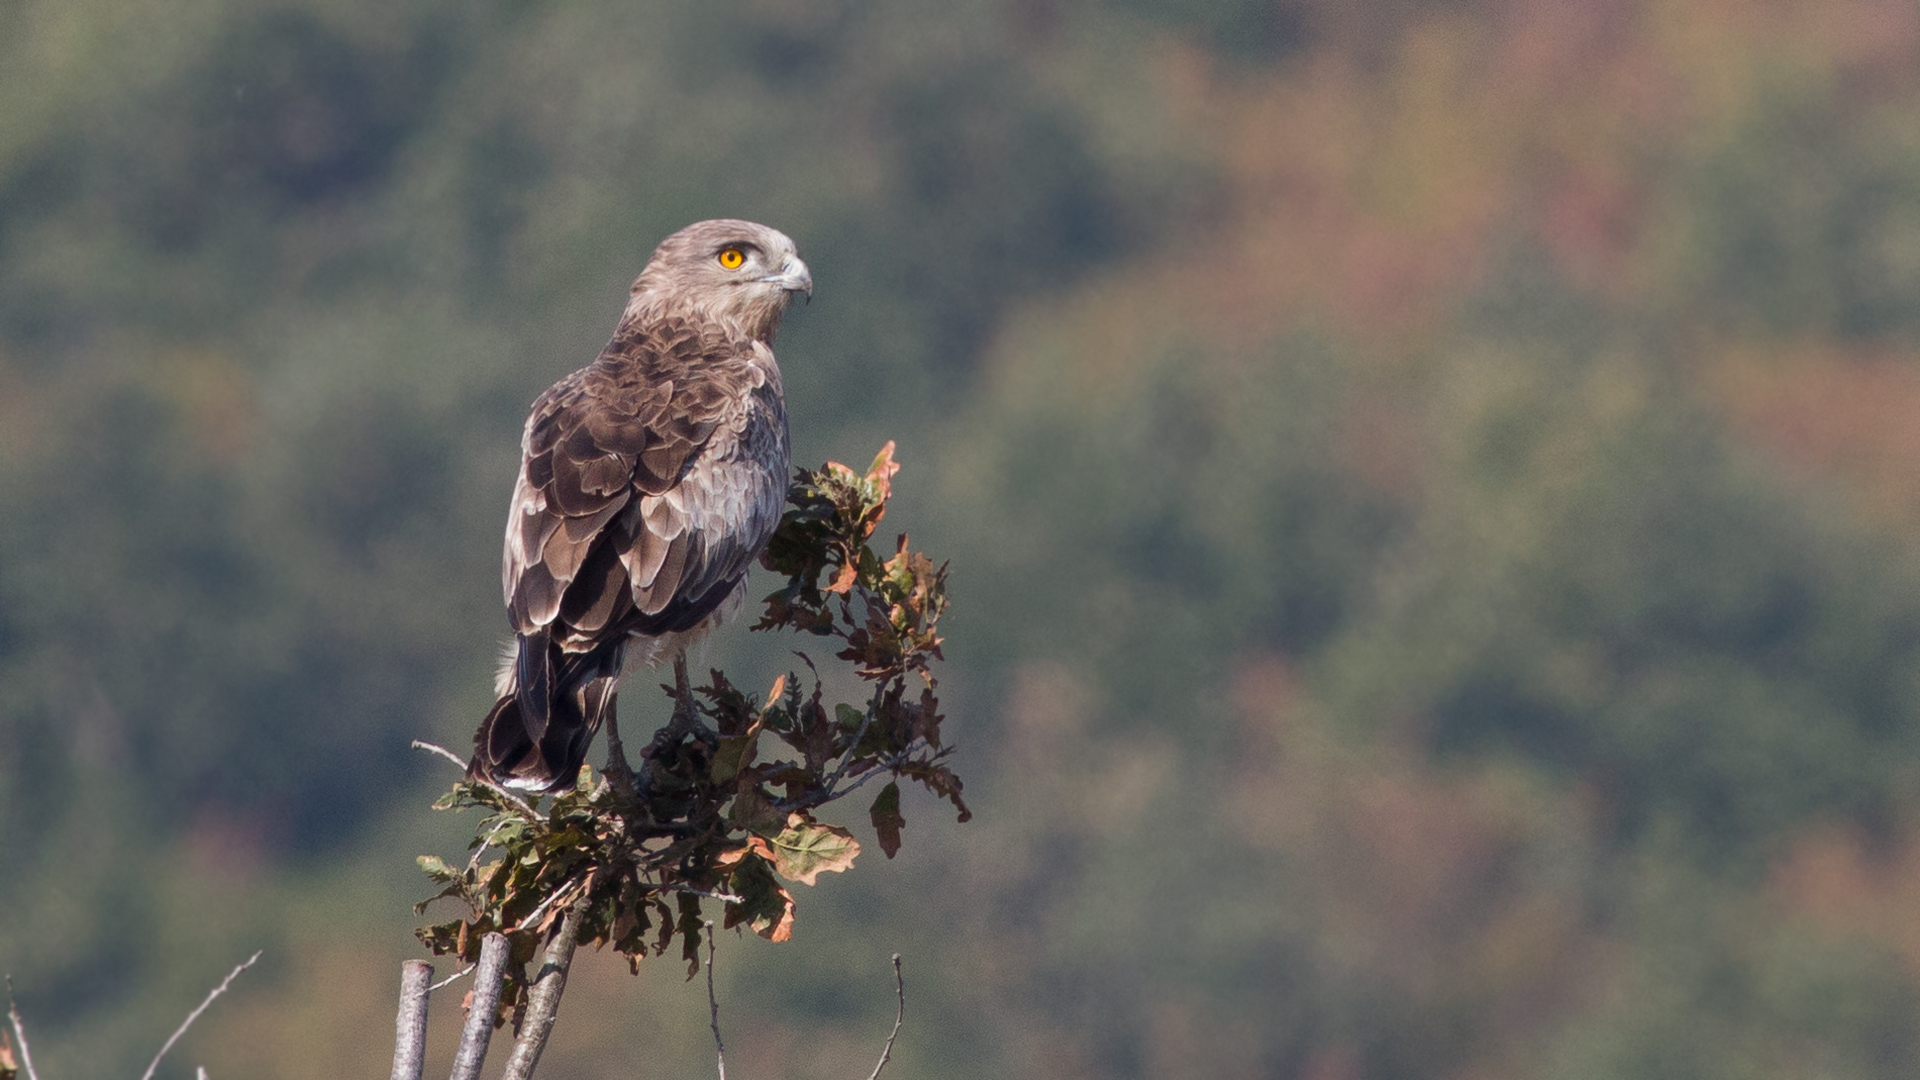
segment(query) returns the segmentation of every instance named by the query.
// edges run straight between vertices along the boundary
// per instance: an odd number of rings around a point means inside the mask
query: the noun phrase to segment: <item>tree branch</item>
[[[141,1080],[151,1080],[165,1055],[209,1006],[225,991],[236,977],[256,962],[263,952],[257,951],[249,959],[234,968],[220,984],[212,990],[198,1007],[194,1009],[168,1039],[154,1058],[143,1075]]]
[[[875,686],[872,698],[862,717],[861,724],[833,772],[820,787],[831,796],[834,787],[845,774],[851,763],[875,716],[883,706],[886,684],[880,683]]]
[[[427,751],[447,759],[463,770],[467,767],[467,763],[449,750],[434,743],[416,739],[411,741],[411,748]]]
[[[481,956],[475,970],[475,982],[463,1031],[450,1080],[477,1080],[487,1052],[497,1012],[504,969],[510,950],[508,940],[502,933],[487,933],[482,940]]]
[[[29,1080],[38,1080],[32,1061],[26,1033],[15,1001],[12,981],[10,974],[6,979],[9,1004],[9,1016],[14,1034],[19,1043],[21,1063]]]
[[[718,1023],[718,1006],[714,988],[714,977],[713,973],[715,952],[714,937],[714,924],[707,920],[704,924],[708,948],[707,973],[707,984],[710,1007],[710,1022],[716,1046],[717,1065],[719,1080],[725,1080],[724,1048]]]
[[[587,876],[583,874],[559,885],[515,926],[509,929],[520,930],[537,929],[542,917],[554,902],[564,896],[567,890]],[[582,897],[590,894],[590,890],[583,889],[581,893]]]
[[[472,973],[475,969],[475,965],[469,965],[438,982],[431,985],[430,990],[439,990]]]
[[[566,913],[559,932],[545,952],[542,965],[530,990],[527,1013],[500,1080],[529,1080],[557,1019],[557,1012],[577,943],[582,919],[588,904],[588,894],[583,892]]]
[[[429,997],[434,969],[430,963],[418,959],[404,962],[398,1015],[396,1022],[396,1040],[391,1080],[421,1080],[424,1063]]]
[[[901,959],[899,953],[894,953],[891,958],[896,978],[896,986],[898,1002],[898,1009],[895,1023],[885,1044],[880,1059],[868,1080],[877,1080],[885,1066],[889,1062],[891,1051],[904,1019],[904,983],[901,971]]]

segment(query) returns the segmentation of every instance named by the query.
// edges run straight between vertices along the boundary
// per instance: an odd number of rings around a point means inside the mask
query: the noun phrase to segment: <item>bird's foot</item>
[[[718,735],[700,719],[696,708],[688,674],[684,654],[675,658],[674,664],[675,684],[673,695],[675,703],[668,727],[664,731],[671,732],[673,739],[690,736],[705,744],[710,750],[718,747]]]
[[[617,722],[610,712],[607,718],[608,736],[608,758],[604,773],[615,792],[625,799],[634,800],[641,798],[643,785],[627,761],[618,731]]]
[[[667,727],[663,728],[661,734],[670,742],[692,737],[712,749],[718,747],[718,735],[699,716],[689,700],[684,699],[676,704]]]

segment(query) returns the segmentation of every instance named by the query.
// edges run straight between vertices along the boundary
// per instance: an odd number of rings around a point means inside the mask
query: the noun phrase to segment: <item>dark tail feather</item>
[[[557,650],[552,647],[550,631],[543,627],[528,635],[518,635],[514,684],[518,698],[520,718],[530,738],[537,742],[542,738],[549,722],[554,695],[552,683]]]
[[[468,776],[526,790],[555,791],[573,786],[596,732],[616,706],[615,679],[603,677],[593,680],[575,694],[565,695],[554,702],[546,729],[537,741],[529,736],[516,695],[510,693],[498,700],[476,733],[474,756],[468,767]]]
[[[604,719],[613,714],[621,657],[617,648],[599,655],[556,657],[545,633],[520,638],[513,685],[494,705],[475,735],[475,753],[468,770],[469,778],[484,778],[515,788],[548,791],[564,789],[574,784],[592,741]],[[552,694],[535,697],[521,680],[526,673],[546,683],[559,669]],[[542,654],[530,661],[529,652]]]

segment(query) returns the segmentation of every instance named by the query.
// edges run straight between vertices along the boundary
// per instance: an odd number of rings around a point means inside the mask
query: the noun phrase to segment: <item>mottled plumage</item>
[[[612,714],[622,665],[672,659],[740,607],[745,579],[779,519],[788,484],[788,437],[780,376],[769,342],[794,293],[811,293],[811,277],[790,239],[775,230],[745,221],[717,220],[691,225],[663,241],[636,282],[617,331],[595,362],[559,381],[537,399],[524,429],[522,459],[506,527],[502,583],[516,644],[497,681],[498,700],[478,732],[470,773],[522,788],[551,789],[571,784],[603,719]]]

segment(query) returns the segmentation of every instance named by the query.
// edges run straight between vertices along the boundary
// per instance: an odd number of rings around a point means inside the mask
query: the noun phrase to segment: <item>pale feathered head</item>
[[[811,295],[813,281],[792,240],[773,228],[744,220],[720,219],[698,222],[670,235],[659,245],[633,286],[623,322],[678,316],[722,321],[745,337],[768,342],[795,294]]]

